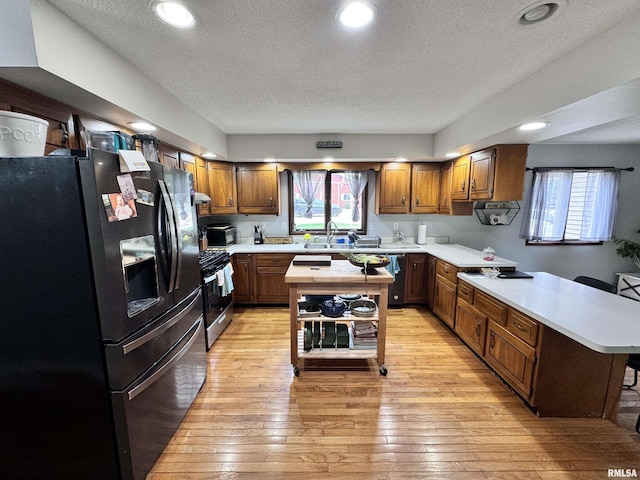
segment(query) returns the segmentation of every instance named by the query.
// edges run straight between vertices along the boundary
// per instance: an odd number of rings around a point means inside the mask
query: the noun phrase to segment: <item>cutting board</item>
[[[331,266],[331,255],[296,255],[293,259],[293,265],[321,266]]]

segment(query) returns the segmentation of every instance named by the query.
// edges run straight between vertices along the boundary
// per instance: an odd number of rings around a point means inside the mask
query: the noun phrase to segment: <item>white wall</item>
[[[448,236],[450,243],[456,243],[480,250],[487,246],[492,246],[499,256],[519,262],[519,269],[527,271],[545,271],[567,278],[583,275],[593,276],[611,282],[616,281],[615,272],[629,272],[635,270],[633,261],[616,256],[614,242],[607,242],[598,246],[525,246],[525,241],[519,238],[525,201],[520,201],[521,210],[510,226],[488,226],[480,224],[476,216],[453,217],[442,215],[377,215],[373,214],[375,193],[375,175],[370,171],[369,188],[368,233],[388,237],[394,235],[393,224],[398,223],[399,229],[409,237],[415,237],[419,223],[426,222],[428,236]],[[527,163],[527,167],[550,166],[611,166],[623,168],[636,165],[640,156],[640,145],[530,145]],[[640,227],[640,167],[634,172],[623,172],[622,177],[615,231],[616,237],[640,240],[640,234],[635,233]],[[267,224],[266,233],[271,236],[286,236],[289,232],[281,230],[281,224],[288,224],[288,211],[286,174],[281,175],[283,207],[281,216],[267,215],[235,216],[215,219],[215,222],[228,221],[240,227],[240,235],[246,239],[252,235],[254,224]],[[525,199],[528,197],[532,174],[528,172],[525,183]]]

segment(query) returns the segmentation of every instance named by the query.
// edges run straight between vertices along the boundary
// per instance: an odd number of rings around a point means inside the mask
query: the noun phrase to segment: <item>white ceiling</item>
[[[367,31],[352,32],[339,28],[334,18],[342,0],[183,0],[195,14],[198,26],[191,30],[170,29],[153,16],[147,0],[50,0],[51,4],[139,68],[227,134],[352,133],[436,134],[461,127],[492,105],[507,101],[513,121],[529,118],[553,121],[547,132],[533,137],[529,142],[640,143],[640,99],[640,89],[633,78],[621,75],[617,69],[600,69],[600,59],[575,59],[585,46],[611,35],[613,44],[628,45],[627,39],[615,37],[617,25],[640,17],[640,0],[562,0],[557,14],[544,23],[521,27],[516,19],[534,0],[369,0],[378,9],[374,24]],[[552,85],[536,93],[534,80],[553,67],[557,70]],[[487,123],[500,126],[494,131],[483,132],[483,137],[509,141],[500,130],[512,126],[490,118]],[[584,81],[603,93],[589,91],[581,85]],[[640,68],[626,61],[621,70]],[[562,67],[565,58],[572,59],[563,72]],[[579,64],[580,78],[571,75]],[[518,93],[517,102],[508,96]],[[550,107],[541,107],[551,98]],[[609,74],[617,75],[608,83]]]

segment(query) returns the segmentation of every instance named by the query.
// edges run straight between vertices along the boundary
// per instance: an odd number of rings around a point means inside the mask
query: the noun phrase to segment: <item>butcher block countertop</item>
[[[458,273],[459,278],[550,328],[597,352],[611,354],[623,354],[640,353],[640,302],[603,291],[544,272],[528,272],[533,275],[533,279],[490,279],[481,275]]]
[[[355,266],[346,260],[333,260],[330,266],[290,265],[285,276],[285,283],[298,284],[332,284],[338,287],[342,284],[389,284],[393,282],[393,276],[383,267],[377,269],[378,275],[366,275],[361,272],[361,267]]]

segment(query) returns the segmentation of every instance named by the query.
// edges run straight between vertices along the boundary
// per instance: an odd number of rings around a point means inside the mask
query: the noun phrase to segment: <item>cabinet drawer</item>
[[[457,292],[458,298],[463,300],[469,304],[469,305],[473,305],[474,301],[474,293],[475,289],[469,284],[459,279],[458,284],[458,288]]]
[[[288,267],[293,259],[294,255],[292,254],[256,254],[255,257],[256,266],[261,267]]]
[[[507,317],[508,307],[500,302],[494,299],[483,292],[479,290],[475,292],[473,304],[477,309],[484,313],[487,317],[500,325],[505,326]]]
[[[538,335],[538,323],[519,312],[509,308],[506,329],[532,346],[535,346]]]
[[[445,261],[441,260],[442,259],[437,259],[436,264],[436,273],[446,279],[453,284],[457,284],[457,275],[458,269],[454,266]]]

